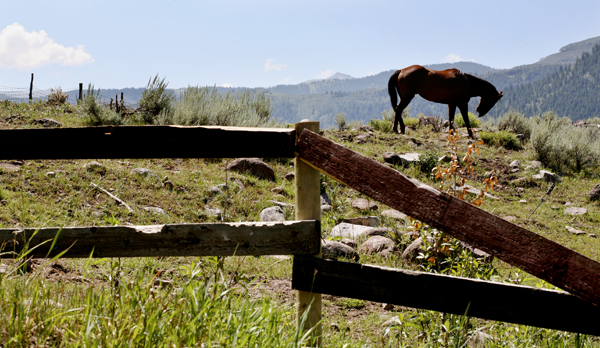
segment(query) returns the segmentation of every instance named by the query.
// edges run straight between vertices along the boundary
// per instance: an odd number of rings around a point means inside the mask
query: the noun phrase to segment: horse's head
[[[479,117],[482,117],[488,113],[489,111],[503,96],[502,92],[498,92],[491,94],[482,96],[478,105],[476,109],[479,115]]]

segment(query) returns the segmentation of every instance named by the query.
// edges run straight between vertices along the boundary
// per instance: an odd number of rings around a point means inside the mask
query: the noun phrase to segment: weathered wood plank
[[[600,308],[565,292],[485,281],[360,264],[325,260],[307,256],[295,256],[294,261],[292,287],[296,289],[359,299],[438,311],[487,319],[594,335],[600,335],[600,327],[597,320],[600,316]]]
[[[57,242],[49,256],[54,256],[70,247],[64,258],[88,258],[93,250],[93,257],[139,257],[162,256],[221,256],[314,254],[320,252],[320,221],[288,221],[280,222],[211,223],[138,226],[85,227],[53,228],[42,228],[34,235],[35,229],[0,229],[0,245],[5,244],[3,258],[14,256],[13,251],[18,254],[22,250],[25,241],[29,240],[29,249],[45,241],[49,241],[32,251],[29,256],[36,258],[46,258],[52,241],[60,230]]]
[[[0,130],[0,160],[13,159],[73,159],[126,158],[226,158],[251,157],[274,158],[294,158],[295,134],[294,129],[254,128],[203,126],[195,127],[171,126],[103,126],[101,127],[42,129],[10,129]]]
[[[304,130],[299,138],[297,150],[301,158],[326,174],[368,196],[414,218],[422,221],[529,273],[596,305],[600,305],[600,263],[586,257],[565,247],[450,195],[439,191],[386,166],[311,132]]]

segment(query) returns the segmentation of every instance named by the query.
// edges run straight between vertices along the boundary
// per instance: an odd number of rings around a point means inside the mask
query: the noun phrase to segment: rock
[[[33,124],[36,124],[41,125],[45,128],[49,128],[60,127],[62,126],[62,123],[53,119],[49,118],[39,118],[41,119],[36,119],[30,122]]]
[[[515,216],[506,216],[505,215],[504,220],[511,222],[515,222],[517,219],[517,217]]]
[[[268,202],[274,204],[283,208],[290,207],[294,208],[294,204],[291,204],[277,201],[273,200],[269,200]]]
[[[163,209],[158,207],[147,206],[143,208],[145,211],[159,215],[166,215],[166,213]]]
[[[368,133],[361,133],[363,134],[359,134],[356,138],[357,143],[360,144],[365,143],[367,140],[371,135]]]
[[[356,209],[363,210],[377,210],[378,208],[377,204],[374,202],[366,199],[360,198],[359,198],[352,201],[351,206]]]
[[[287,193],[283,187],[279,186],[272,188],[271,191],[272,192],[276,194],[280,194],[284,196],[287,196]]]
[[[281,221],[285,221],[285,216],[283,210],[280,206],[275,206],[273,207],[267,208],[261,211],[260,216],[260,221],[264,222]]]
[[[381,227],[370,227],[370,228],[364,231],[364,235],[367,236],[385,236],[389,234],[390,233],[390,229],[389,228]]]
[[[324,258],[335,259],[342,257],[352,259],[355,261],[359,261],[359,255],[356,250],[349,246],[343,243],[335,241],[329,240],[323,240],[321,244],[323,256]]]
[[[380,219],[376,216],[368,216],[368,217],[346,218],[339,221],[339,222],[343,222],[351,224],[366,226],[372,227],[376,227],[380,225]]]
[[[56,173],[52,171],[48,172],[44,175],[47,177],[52,178],[56,177]]]
[[[20,167],[16,165],[9,163],[0,163],[0,173],[1,171],[10,172],[15,172],[19,171]]]
[[[340,242],[354,249],[358,246],[357,242],[351,239],[345,238],[343,238]]]
[[[381,215],[391,218],[402,220],[406,219],[407,217],[407,216],[399,211],[392,209],[388,209],[390,210],[385,210],[381,212]]]
[[[250,175],[254,176],[260,179],[275,181],[275,175],[273,169],[266,163],[257,158],[238,158],[228,165],[226,168],[228,170],[241,173],[246,173]]]
[[[378,253],[384,256],[390,256],[394,253],[398,251],[394,241],[389,238],[380,235],[376,235],[371,237],[362,244],[359,250],[362,253],[369,254],[373,254]]]
[[[419,255],[421,244],[422,246],[423,241],[422,237],[420,237],[415,240],[406,248],[402,254],[402,258],[406,260],[414,260]]]
[[[514,168],[518,168],[522,165],[521,164],[519,160],[516,160],[512,161],[509,165],[510,167],[514,169]]]
[[[561,177],[556,174],[544,170],[540,170],[538,175],[533,175],[534,180],[535,179],[542,179],[549,183],[557,183],[561,181]]]
[[[166,189],[172,190],[176,187],[175,183],[166,176],[163,179],[163,187],[168,188]]]
[[[212,196],[216,196],[222,194],[223,194],[223,192],[222,188],[223,188],[227,185],[223,184],[219,184],[221,185],[214,186],[210,188],[209,189],[209,194]]]
[[[94,172],[100,174],[105,174],[106,172],[106,167],[102,164],[96,161],[93,161],[88,163],[83,166],[88,172]]]
[[[520,202],[518,203],[526,204],[527,202],[527,200],[523,199],[518,201]]]
[[[587,196],[590,200],[594,201],[600,199],[600,184],[596,184],[587,194]]]
[[[154,172],[153,171],[146,168],[136,168],[131,171],[131,174],[143,177],[149,177],[154,178],[160,180],[160,179],[159,175]]]
[[[358,129],[358,131],[367,132],[371,132],[371,134],[374,130],[373,127],[372,127],[368,125],[361,125]]]
[[[330,198],[326,192],[325,192],[320,195],[320,204],[323,205],[332,205],[332,202]]]
[[[330,235],[333,237],[337,237],[348,238],[355,240],[357,239],[365,233],[365,231],[369,230],[371,227],[361,225],[357,225],[346,223],[340,223],[334,227],[331,231]]]
[[[580,215],[587,213],[587,209],[586,208],[574,207],[569,207],[564,210],[564,214],[573,215],[573,216]]]
[[[332,211],[332,207],[331,205],[323,204],[325,205],[321,205],[321,212],[322,214],[326,212],[330,212]]]
[[[532,169],[538,169],[542,167],[542,163],[539,161],[532,161],[529,163],[531,164],[524,168],[527,170]]]
[[[565,226],[565,227],[569,233],[577,235],[583,234],[587,233],[586,232],[576,229],[570,226]]]
[[[589,236],[587,237],[596,238],[597,238],[597,235],[593,233],[591,233],[587,235]]]
[[[419,153],[406,153],[401,155],[391,152],[385,152],[383,155],[385,162],[395,165],[402,166],[407,166],[411,164],[419,161],[420,155]]]
[[[288,181],[290,181],[294,180],[295,176],[295,172],[289,172],[285,174],[283,178]]]
[[[222,217],[223,211],[220,209],[216,208],[212,208],[207,206],[204,210],[207,215],[215,217],[218,219]]]

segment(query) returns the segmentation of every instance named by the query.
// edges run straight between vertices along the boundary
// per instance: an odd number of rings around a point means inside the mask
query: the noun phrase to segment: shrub
[[[588,165],[596,165],[600,159],[600,145],[599,136],[596,128],[578,127],[574,127],[569,119],[565,117],[560,118],[555,114],[551,112],[547,112],[540,117],[532,118],[531,123],[532,127],[531,142],[535,150],[537,159],[547,167],[559,172],[565,172],[569,171],[578,172]]]
[[[68,98],[68,95],[62,91],[62,89],[60,86],[55,89],[51,89],[51,91],[48,97],[48,104],[53,105],[60,105],[65,103]]]
[[[100,90],[95,90],[93,85],[89,84],[87,92],[82,101],[78,101],[79,112],[84,118],[84,123],[90,126],[113,125],[121,125],[124,123],[122,117],[114,111],[103,108],[100,101]]]
[[[280,126],[279,122],[271,120],[271,110],[270,101],[263,92],[253,93],[249,91],[233,94],[228,92],[224,95],[219,94],[215,88],[188,87],[185,91],[181,99],[174,105],[172,113],[161,113],[158,118],[157,123],[162,124],[173,124],[193,126],[200,125],[240,126],[253,127],[273,127]]]
[[[370,122],[371,128],[372,126],[375,131],[379,131],[385,133],[392,133],[392,122],[390,121],[383,120],[371,119]]]
[[[439,154],[433,151],[427,151],[421,155],[417,164],[420,171],[428,175],[431,175],[434,168],[438,166],[438,162]]]
[[[339,130],[342,131],[346,128],[346,121],[344,113],[339,113],[335,115],[335,119],[334,120],[337,125]]]
[[[517,111],[511,110],[503,115],[498,119],[497,126],[500,131],[506,130],[516,134],[523,134],[525,140],[529,140],[531,135],[531,125],[529,120],[522,114]]]
[[[513,150],[517,150],[521,148],[520,141],[513,133],[503,130],[504,131],[492,132],[480,132],[480,137],[486,145],[495,146],[501,146],[507,149]]]
[[[175,98],[172,91],[167,91],[168,83],[166,83],[164,77],[161,81],[157,74],[154,79],[150,79],[145,90],[143,92],[138,104],[142,114],[142,119],[144,123],[151,124],[155,123],[156,119],[163,113],[167,114],[171,112]]]
[[[476,115],[470,112],[468,112],[468,116],[471,128],[478,128],[481,122]],[[464,120],[462,116],[462,114],[459,114],[455,116],[455,120],[454,121],[456,126],[460,128],[464,127],[466,126]]]

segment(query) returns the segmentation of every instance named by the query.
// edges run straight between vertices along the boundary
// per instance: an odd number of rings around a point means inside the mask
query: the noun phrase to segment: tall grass
[[[215,88],[204,87],[189,87],[185,91],[181,99],[174,105],[172,114],[164,114],[157,121],[161,124],[174,124],[191,126],[204,125],[238,126],[255,127],[277,127],[280,123],[271,119],[271,109],[270,100],[266,97],[264,92],[254,93],[247,91],[234,94],[229,92],[224,95],[220,94]]]

